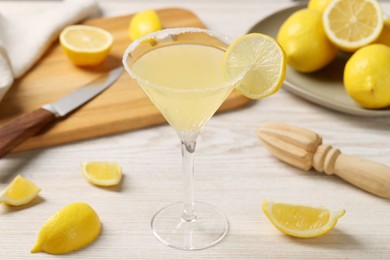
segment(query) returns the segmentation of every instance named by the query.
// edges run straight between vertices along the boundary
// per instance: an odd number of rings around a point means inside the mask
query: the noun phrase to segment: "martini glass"
[[[226,37],[208,30],[193,28],[175,28],[158,31],[145,36],[131,43],[126,50],[123,57],[123,63],[126,70],[143,90],[169,123],[176,131],[181,142],[182,154],[182,169],[184,194],[182,202],[171,204],[158,211],[153,218],[151,224],[154,235],[163,243],[174,248],[189,250],[196,250],[210,247],[221,241],[228,231],[228,220],[220,210],[209,204],[194,201],[193,183],[194,167],[194,155],[197,138],[202,127],[213,115],[230,93],[235,85],[243,76],[243,74],[232,80],[227,80],[223,77],[222,68],[223,56],[230,41]]]

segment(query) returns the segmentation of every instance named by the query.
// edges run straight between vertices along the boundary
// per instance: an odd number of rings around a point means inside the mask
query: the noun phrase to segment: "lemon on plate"
[[[32,253],[41,252],[45,252],[51,254],[64,254],[82,248],[96,239],[100,233],[101,229],[101,222],[96,212],[88,204],[81,202],[76,202],[66,206],[60,210],[47,220],[41,229],[36,243],[31,251]]]
[[[134,41],[140,37],[145,35],[162,29],[162,27],[160,19],[158,15],[154,10],[148,9],[134,15],[130,22],[128,30],[129,35],[130,39]]]
[[[85,178],[91,183],[95,185],[102,186],[111,186],[119,184],[121,180],[122,176],[122,171],[120,165],[116,163],[112,162],[88,162],[86,163],[82,163],[82,172]]]
[[[345,214],[345,210],[333,211],[327,209],[311,207],[299,205],[294,205],[274,202],[265,200],[262,206],[263,211],[274,226],[284,233],[295,237],[306,238],[318,237],[327,233],[334,228],[339,218]]]
[[[354,0],[352,3],[351,0],[333,0],[327,7],[324,12],[322,17],[325,30],[328,37],[336,46],[345,51],[352,52],[375,41],[379,36],[383,27],[383,18],[382,11],[379,4],[376,0]]]
[[[330,42],[325,33],[322,22],[321,13],[317,11],[308,9],[303,9],[294,13],[283,23],[278,32],[277,38],[285,52],[287,57],[287,63],[293,68],[298,71],[307,73],[316,71],[328,65],[335,57],[338,49]]]
[[[347,62],[344,72],[344,85],[347,92],[355,101],[365,108],[376,109],[385,108],[390,106],[390,47],[382,44],[371,44],[356,51]]]
[[[110,32],[100,28],[94,26],[80,25],[73,25],[65,28],[61,33],[59,39],[62,47],[64,51],[67,56],[75,65],[80,66],[96,66],[103,62],[107,56],[113,44],[113,38]]]
[[[388,18],[384,20],[384,23],[382,31],[380,35],[376,41],[374,42],[379,43],[381,43],[386,45],[390,47],[390,18]]]
[[[286,71],[286,62],[285,55],[281,47],[273,38],[263,34],[257,33],[253,33],[247,35],[241,36],[232,43],[224,54],[223,65],[223,72],[226,78],[231,79],[235,78],[245,73],[242,79],[236,84],[235,88],[239,90],[244,95],[252,99],[258,99],[266,97],[277,92],[283,83]]]
[[[318,11],[322,13],[326,8],[332,0],[310,0],[308,4],[308,9],[314,10]]]
[[[18,206],[26,204],[33,200],[39,193],[41,189],[31,181],[22,177],[23,176],[17,175],[13,180],[8,186],[0,195],[0,203],[4,203],[8,205],[14,206]]]

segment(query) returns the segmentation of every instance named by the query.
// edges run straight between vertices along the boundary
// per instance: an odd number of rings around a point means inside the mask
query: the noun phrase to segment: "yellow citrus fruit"
[[[134,15],[130,22],[128,30],[129,35],[130,39],[134,41],[135,40],[140,37],[155,31],[161,30],[162,28],[161,22],[157,13],[153,10],[148,9],[148,10],[143,11],[138,13]]]
[[[111,34],[107,31],[97,27],[92,26],[80,25],[73,25],[67,27],[61,32],[60,37],[60,43],[64,51],[67,56],[75,65],[80,66],[94,66],[98,65],[104,61],[108,54],[113,44],[113,38]]]
[[[88,204],[81,202],[77,202],[68,205],[60,210],[54,215],[48,219],[41,229],[36,243],[31,251],[32,253],[41,252],[45,252],[51,254],[64,254],[81,248],[95,240],[100,233],[101,229],[101,223],[97,214]]]
[[[323,22],[326,34],[331,41],[342,50],[352,52],[375,41],[381,33],[383,26],[383,17],[381,8],[376,0],[334,0],[327,7],[323,14]]]
[[[262,206],[263,211],[274,226],[284,233],[295,237],[306,238],[317,237],[326,234],[334,228],[339,218],[345,214],[345,210],[337,211],[332,211],[327,209],[310,207],[306,206],[280,203],[265,200]]]
[[[18,206],[23,205],[28,203],[36,197],[41,190],[40,188],[35,185],[32,181],[26,179],[19,175],[18,174],[8,186],[0,195],[0,202],[13,206]]]
[[[239,81],[235,87],[244,95],[252,99],[258,99],[266,97],[277,92],[283,83],[286,71],[286,66],[285,55],[281,47],[273,38],[263,34],[257,33],[253,33],[247,35],[241,36],[232,43],[224,54],[223,65],[223,72],[226,77],[232,79],[237,77],[241,74],[245,73],[241,81]]]
[[[332,61],[335,57],[338,49],[330,42],[325,33],[323,26],[320,12],[307,9],[302,9],[293,14],[284,22],[279,30],[277,38],[285,52],[287,57],[287,63],[296,70],[307,73],[316,71],[324,67]]]
[[[378,43],[381,43],[386,45],[390,47],[390,18],[386,19],[385,19],[382,31],[380,35],[376,41],[374,42]]]
[[[376,109],[384,108],[390,106],[390,47],[382,44],[373,44],[362,48],[355,52],[348,61],[345,67],[344,74],[344,85],[347,92],[355,101],[365,108]]]
[[[332,0],[310,0],[308,4],[308,9],[314,10],[318,11],[322,13],[326,8]]]
[[[89,162],[82,164],[82,171],[85,178],[91,183],[100,186],[111,186],[119,184],[121,180],[122,176],[122,172],[121,168],[117,163],[111,162]]]

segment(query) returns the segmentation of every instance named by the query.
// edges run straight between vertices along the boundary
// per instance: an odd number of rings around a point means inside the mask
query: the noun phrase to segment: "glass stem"
[[[194,166],[194,154],[196,145],[196,141],[199,134],[199,132],[194,133],[180,133],[179,135],[181,140],[182,156],[182,170],[184,185],[183,184],[184,190],[184,209],[182,219],[189,222],[196,220],[196,216],[194,210],[194,190],[193,186]]]

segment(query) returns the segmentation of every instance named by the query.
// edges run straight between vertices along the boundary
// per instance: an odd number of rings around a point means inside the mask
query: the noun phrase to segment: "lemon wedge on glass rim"
[[[121,180],[122,176],[122,171],[120,165],[116,163],[112,162],[87,162],[81,164],[83,176],[91,183],[95,185],[102,186],[111,186],[119,184]]]
[[[5,203],[3,204],[14,206],[18,206],[26,204],[33,200],[39,193],[42,190],[31,181],[22,177],[23,176],[17,175],[14,179],[8,186],[0,195],[0,203]]]
[[[226,78],[231,79],[235,78],[244,72],[245,74],[242,79],[234,87],[247,97],[255,100],[269,96],[277,92],[283,83],[286,71],[286,59],[285,54],[281,46],[271,37],[264,34],[256,33],[251,33],[237,38],[229,47],[225,53],[223,61],[223,72]]]
[[[320,208],[274,202],[265,200],[262,206],[263,211],[274,226],[284,233],[295,237],[306,238],[317,237],[326,234],[334,228],[339,218],[345,214],[345,210],[336,211]]]
[[[326,8],[322,16],[324,28],[329,40],[342,50],[352,52],[375,41],[379,36],[383,28],[383,16],[381,8],[377,0],[354,0],[352,5],[351,0],[333,0]]]
[[[107,31],[98,27],[85,25],[73,25],[65,28],[61,33],[59,38],[61,46],[65,53],[68,57],[75,65],[80,66],[96,66],[103,62],[110,50],[113,44],[113,37],[110,32]]]

